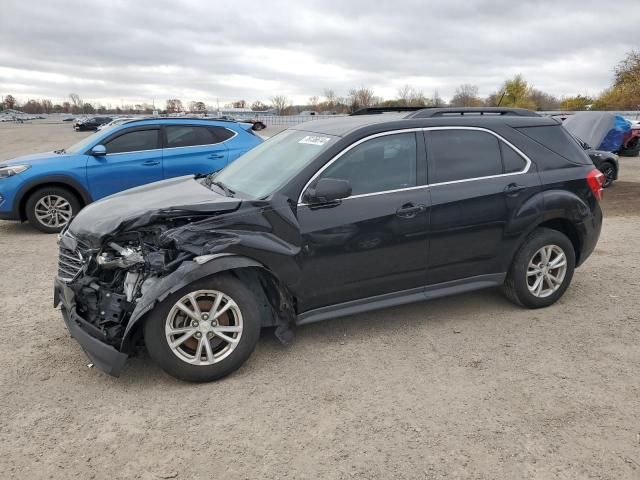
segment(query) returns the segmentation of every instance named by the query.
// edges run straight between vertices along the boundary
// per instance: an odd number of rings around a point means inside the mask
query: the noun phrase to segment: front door
[[[353,195],[340,201],[323,204],[300,204],[297,213],[301,230],[303,246],[301,261],[303,274],[299,298],[304,299],[299,308],[300,312],[337,303],[420,287],[425,284],[425,271],[428,245],[429,203],[428,188],[420,182],[425,162],[418,162],[418,156],[424,160],[422,139],[413,131],[386,135],[368,140],[348,150],[324,168],[311,183],[310,188],[321,178],[333,178],[349,180]]]
[[[540,190],[540,181],[538,175],[526,158],[492,133],[483,129],[460,128],[430,130],[425,133],[429,166],[429,181],[432,200],[428,270],[429,284],[436,284],[481,275],[505,273],[508,266],[508,262],[521,232],[526,228],[537,214],[535,209],[522,209],[525,201]]]
[[[89,156],[87,163],[87,179],[94,200],[131,188],[156,181],[162,180],[162,150],[160,146],[160,131],[158,126],[147,126],[121,131],[106,139],[104,143],[107,153],[103,156]]]

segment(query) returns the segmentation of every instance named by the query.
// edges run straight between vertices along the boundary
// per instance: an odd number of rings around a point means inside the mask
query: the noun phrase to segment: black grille
[[[81,270],[83,265],[83,260],[81,254],[77,251],[70,250],[60,245],[59,249],[58,270],[58,277],[63,281],[67,283],[72,282]]]

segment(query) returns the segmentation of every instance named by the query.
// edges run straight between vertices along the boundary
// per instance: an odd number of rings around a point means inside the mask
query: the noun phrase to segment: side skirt
[[[332,318],[356,314],[379,309],[443,297],[485,288],[500,286],[504,283],[506,273],[483,275],[426,286],[341,303],[311,310],[299,314],[296,319],[296,325],[302,325]]]

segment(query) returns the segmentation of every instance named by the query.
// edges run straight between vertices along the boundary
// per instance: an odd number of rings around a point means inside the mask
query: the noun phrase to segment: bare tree
[[[264,111],[268,110],[268,106],[266,105],[262,102],[258,100],[257,100],[251,105],[251,109],[254,111]]]
[[[324,92],[325,102],[326,100],[327,105],[330,109],[334,108],[337,102],[338,98],[334,90],[332,89],[325,89]]]
[[[181,100],[177,99],[170,99],[166,100],[166,109],[167,113],[177,113],[182,111],[183,110],[183,106]]]
[[[313,110],[317,110],[319,102],[319,97],[314,95],[309,98],[309,104],[312,108]]]
[[[10,94],[5,96],[3,101],[5,108],[10,109],[14,109],[16,106],[17,102],[15,98],[11,95]]]
[[[353,89],[349,90],[348,96],[349,108],[351,112],[353,112],[363,108],[368,108],[374,104],[375,95],[372,89],[361,87],[357,89]]]
[[[73,113],[80,113],[80,112],[84,113],[83,106],[84,108],[84,102],[81,98],[77,93],[69,93],[69,98],[71,101],[72,108],[71,108]]]
[[[289,111],[292,106],[292,102],[287,96],[281,95],[277,95],[270,98],[271,102],[273,108],[277,111],[278,115],[286,115]]]
[[[478,95],[479,90],[477,86],[470,84],[463,84],[456,88],[454,95],[450,102],[450,106],[457,107],[473,107],[482,106],[483,102]]]
[[[427,103],[424,95],[422,91],[416,89],[410,85],[407,84],[402,87],[398,89],[397,93],[398,99],[395,103],[399,104],[401,106],[423,106]]]

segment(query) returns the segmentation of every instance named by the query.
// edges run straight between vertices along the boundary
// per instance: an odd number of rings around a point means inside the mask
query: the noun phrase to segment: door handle
[[[225,155],[223,154],[212,154],[207,158],[212,159],[217,159],[224,158]]]
[[[403,218],[414,218],[419,214],[427,210],[427,206],[422,204],[416,205],[412,203],[408,203],[400,207],[396,212],[396,216]]]
[[[147,166],[152,166],[157,165],[161,162],[158,160],[147,160],[143,162],[142,165]]]
[[[508,185],[507,185],[504,190],[507,195],[512,197],[515,196],[519,195],[522,191],[526,189],[526,187],[522,185],[520,185],[516,183],[512,183]]]

